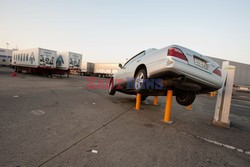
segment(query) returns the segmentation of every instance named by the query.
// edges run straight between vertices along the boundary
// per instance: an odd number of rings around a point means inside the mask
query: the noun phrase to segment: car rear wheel
[[[115,95],[116,91],[115,89],[114,82],[113,78],[111,78],[109,82],[109,86],[108,84],[109,88],[109,91],[108,89],[109,95]]]
[[[148,96],[144,95],[141,96],[141,101],[145,101],[146,100]]]
[[[142,89],[145,89],[145,81],[147,77],[146,75],[146,71],[145,69],[141,69],[135,76],[135,80],[134,84],[135,90],[137,93],[140,93]]]
[[[195,92],[191,91],[179,91],[177,92],[176,93],[176,100],[178,104],[185,106],[191,105],[194,101],[196,97],[196,96]]]

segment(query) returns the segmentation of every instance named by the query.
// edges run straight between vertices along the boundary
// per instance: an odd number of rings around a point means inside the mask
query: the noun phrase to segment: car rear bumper
[[[215,74],[204,71],[197,68],[181,61],[170,59],[166,59],[166,61],[162,61],[162,63],[158,65],[158,70],[157,70],[150,72],[149,70],[148,74],[150,78],[163,78],[174,77],[183,76],[187,79],[187,83],[189,81],[194,82],[202,87],[207,87],[212,89],[217,90],[222,87],[222,77],[218,76]]]

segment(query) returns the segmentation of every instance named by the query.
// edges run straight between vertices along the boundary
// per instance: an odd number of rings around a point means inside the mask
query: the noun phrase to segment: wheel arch
[[[136,76],[137,72],[138,72],[142,69],[145,69],[147,77],[148,77],[147,70],[147,68],[145,64],[140,64],[136,69],[134,74],[134,78]]]

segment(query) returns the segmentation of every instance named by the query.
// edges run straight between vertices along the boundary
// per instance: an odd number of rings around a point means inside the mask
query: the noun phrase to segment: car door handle
[[[136,61],[138,62],[142,61],[140,60]]]

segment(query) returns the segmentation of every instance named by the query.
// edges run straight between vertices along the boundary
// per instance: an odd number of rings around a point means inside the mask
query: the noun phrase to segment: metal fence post
[[[139,93],[137,93],[136,100],[136,105],[135,109],[138,110],[140,110],[141,102],[141,94]]]
[[[155,96],[154,99],[153,105],[154,103],[154,105],[158,105],[158,96]]]

